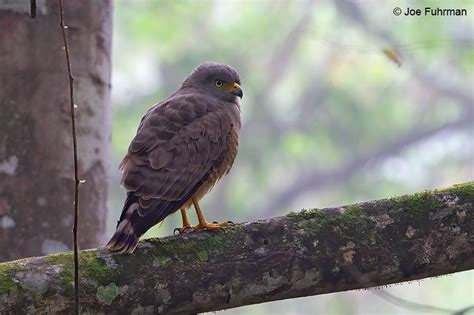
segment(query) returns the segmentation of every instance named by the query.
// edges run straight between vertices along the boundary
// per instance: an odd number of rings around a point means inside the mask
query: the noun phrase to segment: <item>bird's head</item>
[[[197,67],[187,76],[182,85],[184,87],[190,87],[210,94],[221,100],[233,102],[243,97],[243,92],[240,86],[241,83],[239,75],[235,69],[228,65],[210,62],[201,64]]]

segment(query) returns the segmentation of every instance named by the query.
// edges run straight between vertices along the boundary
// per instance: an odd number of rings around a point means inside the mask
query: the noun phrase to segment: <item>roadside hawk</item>
[[[240,100],[243,96],[240,79],[236,70],[227,65],[215,63],[203,63],[197,67],[185,78],[180,88],[164,100],[153,106],[144,116],[120,166],[122,173],[122,184],[127,190],[127,195],[115,233],[106,246],[112,252],[131,253],[136,248],[139,238],[149,229],[176,211],[181,210],[183,227],[176,229],[181,233],[202,230],[218,230],[226,228],[230,222],[214,223],[206,222],[199,205],[200,199],[213,187],[216,182],[230,171],[237,153],[238,145],[238,133],[241,125],[240,116]],[[196,226],[191,226],[185,212],[192,204],[195,208],[199,222]]]

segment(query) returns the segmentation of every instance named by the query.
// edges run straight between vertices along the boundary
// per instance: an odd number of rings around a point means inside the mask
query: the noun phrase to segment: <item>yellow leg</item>
[[[185,233],[186,232],[192,230],[191,226],[188,219],[186,212],[186,209],[182,208],[180,209],[182,218],[182,225],[184,225],[180,228],[175,228],[174,232],[178,231],[179,234]]]
[[[192,197],[192,201],[198,218],[199,224],[193,227],[192,229],[193,231],[197,231],[205,229],[214,231],[223,230],[228,227],[229,227],[231,223],[230,222],[212,223],[207,223],[202,212],[197,199],[193,198]]]
[[[190,225],[190,224],[187,217],[186,210],[183,208],[181,208],[180,211],[181,211],[182,221],[183,227],[189,227]]]

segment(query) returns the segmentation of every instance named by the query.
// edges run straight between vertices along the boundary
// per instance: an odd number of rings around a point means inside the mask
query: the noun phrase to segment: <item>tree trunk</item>
[[[446,189],[321,210],[308,210],[262,221],[236,225],[224,233],[202,232],[142,241],[134,254],[128,255],[113,254],[101,249],[80,252],[81,281],[80,286],[82,311],[91,313],[164,314],[186,314],[224,309],[257,303],[376,286],[452,273],[474,268],[474,181]],[[72,281],[73,277],[72,253],[65,253],[0,264],[0,313],[23,313],[29,311],[53,313],[58,312],[71,313],[74,306]]]
[[[0,261],[69,250],[72,244],[73,199],[74,183],[71,129],[69,110],[68,79],[60,27],[57,0],[37,0],[38,12],[35,20],[29,17],[30,4],[28,0],[18,1],[0,0]],[[107,185],[106,174],[110,135],[110,90],[112,1],[76,1],[65,1],[65,12],[72,57],[72,69],[75,80],[78,126],[79,157],[80,177],[86,181],[80,188],[79,246],[83,248],[90,248],[101,244],[105,230]]]

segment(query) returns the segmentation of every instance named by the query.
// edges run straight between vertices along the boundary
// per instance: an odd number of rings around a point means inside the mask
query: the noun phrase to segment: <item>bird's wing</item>
[[[125,188],[138,199],[137,213],[142,217],[147,216],[147,221],[154,221],[152,225],[162,220],[171,213],[179,209],[196,191],[201,185],[221,163],[228,147],[228,139],[232,124],[231,118],[227,115],[225,107],[219,105],[217,100],[211,99],[204,96],[186,95],[175,97],[153,108],[146,114],[141,123],[136,136],[130,144],[128,153],[121,165],[123,173],[122,182]]]

